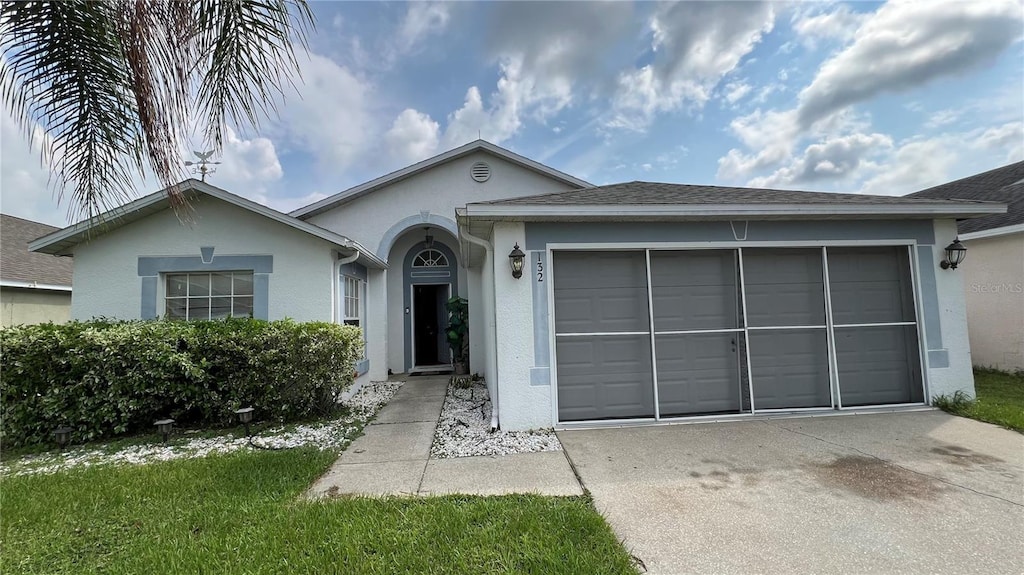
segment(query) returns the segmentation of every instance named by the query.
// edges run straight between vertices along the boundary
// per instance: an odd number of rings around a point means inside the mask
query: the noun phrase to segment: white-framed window
[[[363,281],[358,278],[350,276],[343,276],[344,281],[343,312],[342,324],[349,325],[358,327],[362,327],[363,312]]]
[[[448,259],[444,253],[435,249],[428,248],[418,253],[413,260],[412,267],[416,268],[431,267],[445,267],[449,266]]]
[[[253,271],[231,271],[207,273],[165,273],[165,316],[169,319],[202,320],[232,317],[251,317],[253,313]]]

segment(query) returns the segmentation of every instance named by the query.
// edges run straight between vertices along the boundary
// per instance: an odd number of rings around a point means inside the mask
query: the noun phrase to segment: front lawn
[[[995,424],[1022,432],[1024,432],[1024,374],[1014,374],[983,368],[976,368],[974,373],[977,398],[973,401],[956,398],[935,402],[939,407],[954,414]]]
[[[302,448],[283,451],[250,451],[137,466],[115,466],[75,469],[52,474],[3,478],[0,501],[3,511],[1,573],[382,573],[635,573],[630,558],[586,498],[550,498],[538,496],[348,499],[307,502],[298,497],[335,460],[336,452]]]

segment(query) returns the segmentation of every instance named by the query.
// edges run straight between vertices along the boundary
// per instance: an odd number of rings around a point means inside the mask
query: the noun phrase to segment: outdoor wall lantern
[[[424,227],[425,234],[425,238],[424,243],[426,248],[429,249],[433,247],[433,237],[430,233],[430,227]]]
[[[71,427],[63,426],[56,429],[53,433],[56,441],[61,448],[65,447],[69,442],[71,433],[73,430]]]
[[[247,438],[251,436],[250,431],[250,422],[252,421],[253,417],[254,408],[250,407],[244,407],[246,408],[241,408],[235,411],[235,413],[238,417],[239,421],[244,424]]]
[[[163,442],[166,443],[168,439],[170,433],[173,427],[174,421],[173,419],[163,419],[155,422],[158,432],[162,434],[163,438]]]
[[[520,248],[517,242],[512,250],[509,254],[510,263],[513,277],[517,279],[521,278],[524,264],[525,254]]]
[[[946,259],[945,259],[940,263],[941,269],[956,269],[960,263],[964,261],[967,249],[960,241],[957,236],[954,241],[945,248]]]

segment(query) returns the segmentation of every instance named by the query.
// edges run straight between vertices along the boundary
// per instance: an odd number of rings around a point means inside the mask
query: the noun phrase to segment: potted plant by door
[[[469,347],[468,332],[468,303],[466,299],[456,296],[449,299],[447,303],[447,309],[449,316],[449,323],[446,329],[446,335],[447,341],[452,350],[453,366],[456,375],[464,375],[468,373],[468,351]]]

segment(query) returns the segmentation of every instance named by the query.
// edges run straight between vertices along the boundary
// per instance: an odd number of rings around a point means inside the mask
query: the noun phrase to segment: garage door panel
[[[831,398],[826,331],[822,329],[808,330],[775,330],[754,332],[750,334],[750,365],[755,409],[779,409],[821,407],[832,407]]]
[[[733,250],[696,250],[692,251],[656,251],[651,253],[651,278],[655,331],[676,331],[738,328],[738,306],[736,256]]]
[[[646,288],[580,288],[569,290],[555,289],[555,333],[588,333],[649,331],[649,323]]]
[[[859,247],[855,248],[828,248],[829,273],[833,315],[836,324],[854,324],[915,321],[914,299],[909,264],[909,256],[905,247]]]
[[[792,249],[752,248],[743,250],[743,263],[749,325],[757,327],[773,326],[825,325],[825,304],[822,257],[820,249]]]
[[[640,417],[654,417],[653,378],[649,335],[637,336],[588,336],[560,337],[556,338],[558,403],[559,421],[570,421]]]
[[[738,412],[740,408],[740,383],[737,341],[741,334],[714,334],[656,335],[658,386],[660,416],[665,417],[704,413]]]
[[[916,326],[879,326],[858,328],[839,328],[835,329],[836,341],[836,354],[842,402],[844,406],[918,402],[923,401],[923,396]]]
[[[644,251],[556,251],[554,255],[554,265],[555,291],[566,290],[604,288],[646,288],[646,257]]]

